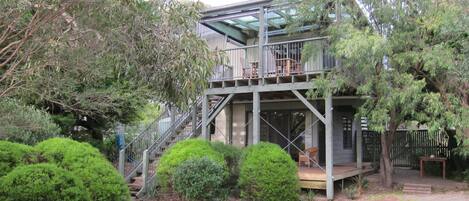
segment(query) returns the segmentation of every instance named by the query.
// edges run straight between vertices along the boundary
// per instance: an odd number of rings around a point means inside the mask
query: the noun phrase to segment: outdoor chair
[[[313,160],[317,165],[318,161],[317,157],[318,155],[318,151],[319,151],[317,147],[312,147],[305,150],[304,149],[304,153],[300,152],[299,154],[298,161],[298,166],[301,166],[302,162],[303,163],[309,167],[311,167],[311,160]]]

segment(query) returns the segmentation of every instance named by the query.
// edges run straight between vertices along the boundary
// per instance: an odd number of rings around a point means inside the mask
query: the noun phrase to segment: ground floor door
[[[288,153],[289,153],[294,160],[298,159],[299,149],[304,150],[305,147],[304,142],[305,120],[305,111],[264,111],[260,113],[261,117],[261,127],[260,140],[277,144],[282,148]],[[252,117],[252,113],[248,116]]]

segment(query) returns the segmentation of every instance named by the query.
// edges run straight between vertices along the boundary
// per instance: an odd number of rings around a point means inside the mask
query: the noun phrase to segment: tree
[[[398,126],[416,122],[429,126],[430,134],[455,127],[460,137],[467,124],[468,109],[464,104],[468,101],[467,76],[467,63],[466,59],[467,53],[467,5],[462,1],[397,1],[364,0],[353,3],[346,1],[302,1],[299,11],[300,19],[295,19],[299,25],[308,21],[320,21],[328,27],[323,33],[331,36],[329,43],[331,51],[340,61],[340,67],[314,81],[314,88],[309,91],[310,96],[347,92],[353,93],[365,97],[364,102],[359,108],[357,116],[367,117],[370,129],[381,133],[381,148],[380,172],[384,186],[390,187],[392,183],[392,165],[390,157],[390,149]],[[327,18],[328,14],[337,12],[335,2],[342,6],[340,10],[346,11],[348,15],[340,15],[341,19],[336,22],[323,20]],[[305,46],[306,50],[315,48]],[[303,9],[306,7],[315,9]]]
[[[60,128],[53,121],[51,116],[47,112],[34,108],[34,106],[27,106],[17,100],[11,99],[4,99],[0,101],[0,140],[5,140],[28,144],[33,144],[51,137],[56,136],[60,133]]]
[[[100,1],[73,0],[67,1],[52,1],[44,0],[40,2],[24,0],[24,4],[17,4],[13,1],[8,1],[2,7],[3,13],[17,13],[18,18],[10,18],[2,15],[2,22],[19,24],[18,19],[37,26],[38,31],[32,33],[30,37],[24,38],[19,35],[17,40],[26,40],[34,49],[34,55],[28,55],[25,49],[16,54],[18,66],[23,68],[33,66],[26,78],[21,70],[17,76],[10,76],[9,80],[18,80],[13,90],[2,90],[4,96],[17,96],[30,103],[46,109],[57,117],[64,129],[70,131],[77,126],[90,132],[95,139],[101,140],[104,132],[116,122],[128,123],[137,120],[141,108],[149,102],[168,102],[183,108],[204,89],[213,61],[206,43],[197,37],[195,28],[199,15],[200,3],[184,3],[177,1],[104,0]],[[48,13],[49,10],[62,10],[40,24],[35,22],[35,13]],[[7,86],[9,82],[0,82],[0,86]],[[8,45],[1,43],[0,48]]]

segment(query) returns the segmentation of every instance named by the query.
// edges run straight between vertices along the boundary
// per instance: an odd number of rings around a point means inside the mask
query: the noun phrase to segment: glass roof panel
[[[258,19],[252,16],[247,16],[238,18],[240,20],[246,22],[258,21]]]
[[[238,24],[235,25],[235,26],[242,29],[248,29],[248,28],[242,25]]]
[[[281,16],[274,12],[268,12],[266,16],[267,19],[276,18],[282,17]]]
[[[268,21],[276,24],[281,25],[282,25],[286,23],[286,20],[283,18],[277,18],[275,19],[271,19]]]
[[[232,25],[233,24],[237,24],[231,20],[224,20],[224,22],[225,22]]]
[[[258,27],[259,25],[259,21],[256,21],[248,24]]]

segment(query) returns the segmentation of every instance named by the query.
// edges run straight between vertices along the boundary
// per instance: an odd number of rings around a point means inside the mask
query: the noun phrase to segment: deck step
[[[405,183],[403,188],[403,192],[405,193],[418,194],[431,194],[431,185],[423,184],[417,184],[409,183]]]

